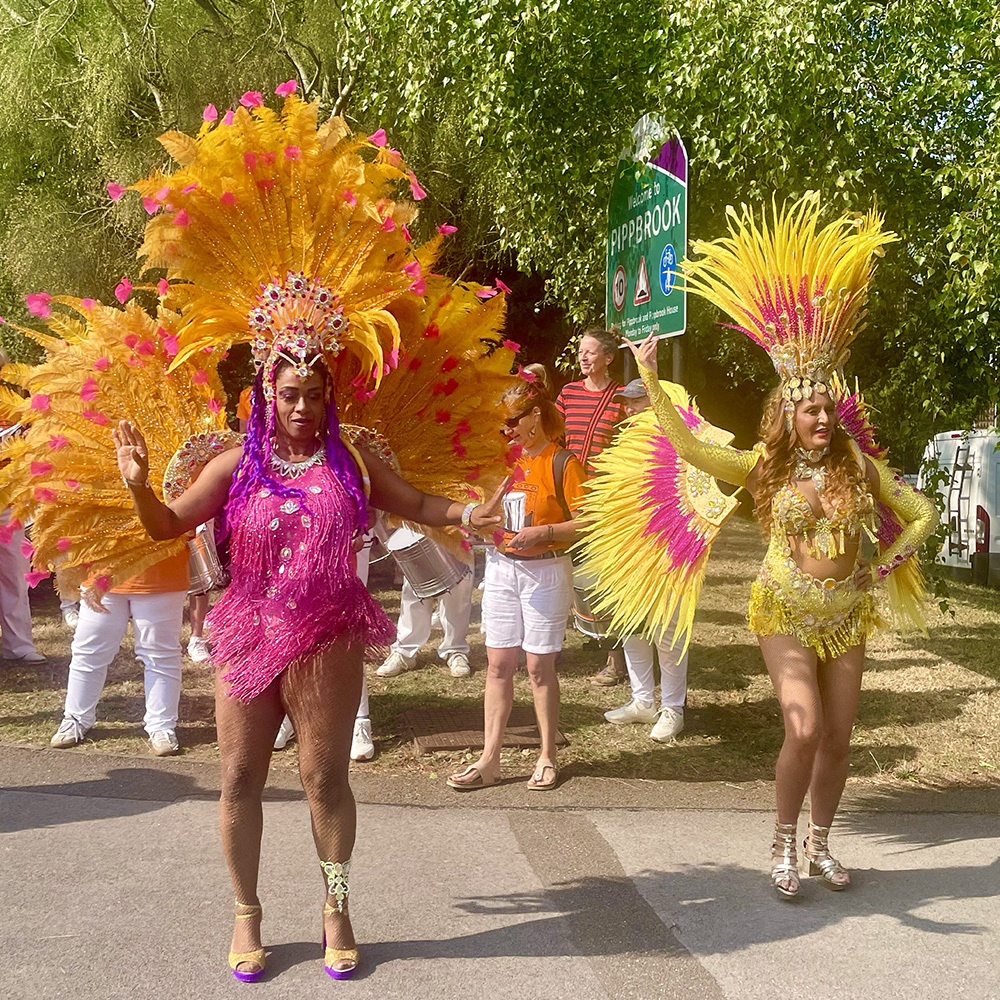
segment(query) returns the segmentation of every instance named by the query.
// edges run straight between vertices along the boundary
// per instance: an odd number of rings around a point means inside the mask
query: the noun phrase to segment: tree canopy
[[[133,264],[145,213],[134,199],[108,200],[106,181],[128,182],[167,159],[154,138],[168,128],[196,130],[205,104],[232,105],[246,89],[267,91],[292,76],[303,93],[368,131],[384,126],[391,144],[403,150],[430,196],[421,206],[426,228],[446,221],[460,227],[443,265],[451,272],[485,277],[499,269],[512,288],[511,331],[534,360],[556,355],[579,327],[603,316],[606,207],[617,158],[636,119],[650,111],[679,130],[691,155],[689,234],[706,240],[724,234],[726,204],[771,202],[819,189],[831,215],[878,205],[903,241],[889,249],[876,277],[868,331],[858,342],[852,368],[883,417],[883,438],[912,460],[931,430],[968,424],[975,412],[997,401],[1000,211],[998,138],[1000,21],[985,0],[838,0],[818,4],[801,0],[437,0],[362,0],[344,5],[312,0],[3,0],[0,9],[0,288],[4,315],[20,319],[24,293],[46,289],[105,298]],[[709,416],[749,436],[751,402],[773,378],[765,355],[718,325],[712,309],[693,302],[685,345],[685,381]]]

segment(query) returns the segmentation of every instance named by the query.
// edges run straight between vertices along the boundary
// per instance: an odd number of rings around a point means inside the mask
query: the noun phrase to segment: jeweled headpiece
[[[788,208],[772,204],[770,229],[766,211],[762,211],[759,227],[751,209],[744,204],[739,212],[728,206],[730,238],[693,242],[693,251],[704,255],[699,260],[683,260],[687,289],[715,303],[735,321],[732,325],[766,349],[780,378],[789,423],[797,401],[811,397],[814,391],[829,392],[834,374],[841,371],[850,354],[850,345],[864,328],[868,288],[874,269],[874,257],[883,255],[882,246],[899,240],[896,234],[882,229],[883,217],[874,210],[863,217],[843,216],[818,231],[819,194],[811,191]]]
[[[247,317],[250,330],[255,334],[252,343],[255,367],[265,367],[264,392],[269,399],[273,396],[274,370],[282,360],[289,363],[299,378],[307,378],[314,364],[322,360],[332,372],[335,360],[343,350],[347,322],[333,292],[321,283],[310,279],[301,272],[289,272],[283,282],[271,282],[263,287]]]

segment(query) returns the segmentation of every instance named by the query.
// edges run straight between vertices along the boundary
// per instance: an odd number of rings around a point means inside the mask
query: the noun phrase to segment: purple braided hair
[[[252,388],[252,401],[243,454],[231,484],[221,534],[228,535],[238,523],[251,497],[263,486],[279,497],[298,499],[308,511],[308,499],[303,490],[277,482],[270,473],[271,442],[275,432],[275,408],[267,403],[263,388],[264,366],[257,371]],[[363,534],[368,528],[368,502],[357,463],[341,440],[339,419],[332,396],[332,379],[324,367],[319,368],[323,371],[326,388],[326,408],[327,422],[324,445],[328,465],[346,489],[356,511],[356,534]]]

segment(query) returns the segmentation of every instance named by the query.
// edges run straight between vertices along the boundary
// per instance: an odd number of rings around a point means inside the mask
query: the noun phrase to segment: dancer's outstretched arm
[[[702,442],[695,437],[660,384],[656,372],[656,335],[652,335],[640,344],[627,342],[635,357],[660,427],[681,458],[717,479],[739,486],[746,486],[748,477],[761,457],[756,451],[745,451],[726,446]]]
[[[429,527],[440,527],[460,524],[466,505],[445,497],[423,493],[398,475],[387,465],[367,450],[358,448],[367,468],[371,484],[371,502],[374,507]],[[484,531],[498,526],[503,521],[499,511],[510,480],[505,480],[486,503],[477,504],[471,512],[470,525],[475,531]]]
[[[117,430],[113,431],[119,469],[132,497],[140,520],[153,540],[163,540],[176,538],[221,513],[227,499],[230,485],[242,453],[242,448],[235,448],[225,452],[210,461],[192,486],[176,500],[167,505],[158,498],[148,483],[149,468],[147,447],[143,435],[128,421],[121,421]]]

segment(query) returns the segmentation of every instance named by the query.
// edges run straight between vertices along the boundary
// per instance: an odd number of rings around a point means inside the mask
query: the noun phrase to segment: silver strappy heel
[[[808,876],[822,876],[823,885],[834,891],[841,891],[847,888],[851,881],[849,873],[838,860],[831,856],[828,845],[830,827],[821,827],[810,822],[808,835],[804,842],[804,855],[808,863]]]
[[[772,865],[770,876],[775,889],[783,898],[795,898],[799,892],[800,878],[797,865],[796,846],[796,825],[776,823],[774,838],[771,849]]]

